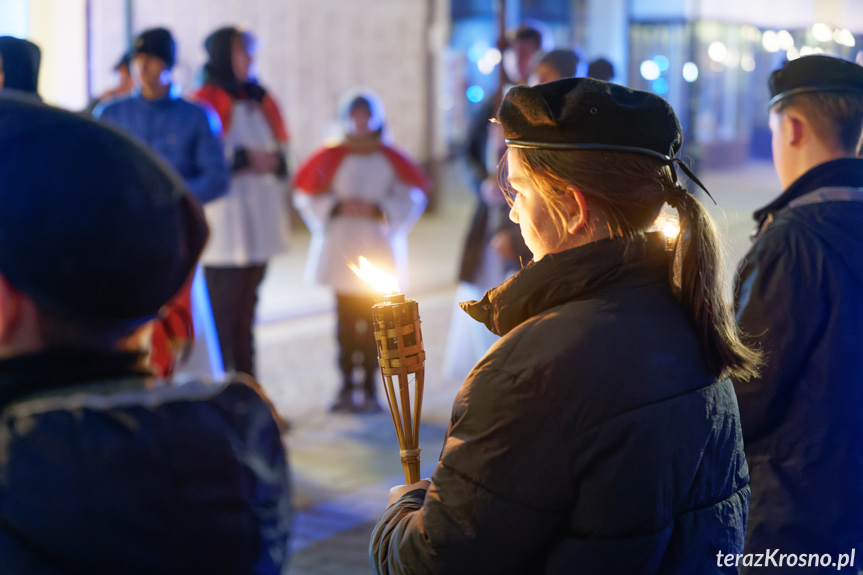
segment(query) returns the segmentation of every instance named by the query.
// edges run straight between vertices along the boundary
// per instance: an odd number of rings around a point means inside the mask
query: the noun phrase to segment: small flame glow
[[[672,239],[677,237],[680,232],[680,228],[678,223],[670,220],[663,223],[662,227],[662,231],[668,239]]]
[[[663,211],[656,220],[654,229],[660,231],[670,240],[677,238],[680,233],[680,226],[678,217],[669,212]]]
[[[388,274],[383,273],[378,270],[364,257],[360,255],[359,260],[359,267],[350,262],[348,266],[357,276],[378,291],[384,293],[399,293],[399,288],[396,278]]]

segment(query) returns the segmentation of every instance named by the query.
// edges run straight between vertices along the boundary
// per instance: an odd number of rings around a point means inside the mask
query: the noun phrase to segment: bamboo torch
[[[350,266],[357,275],[382,291],[390,293],[384,297],[382,302],[371,307],[379,361],[388,403],[396,432],[406,484],[414,483],[420,480],[420,450],[418,440],[423,395],[425,354],[420,326],[421,322],[416,301],[407,299],[403,293],[393,293],[399,290],[391,278],[389,288],[381,289],[380,282],[373,279],[377,273],[365,258],[360,258],[360,267]]]

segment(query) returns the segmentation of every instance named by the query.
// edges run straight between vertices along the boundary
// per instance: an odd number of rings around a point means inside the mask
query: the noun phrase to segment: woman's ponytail
[[[685,190],[680,183],[675,182],[667,203],[677,210],[680,218],[680,232],[675,247],[671,278],[672,288],[687,311],[691,314],[705,353],[711,365],[724,374],[739,379],[746,380],[757,375],[761,360],[760,353],[746,346],[743,342],[729,303],[723,295],[723,275],[717,234],[709,214],[700,202]]]

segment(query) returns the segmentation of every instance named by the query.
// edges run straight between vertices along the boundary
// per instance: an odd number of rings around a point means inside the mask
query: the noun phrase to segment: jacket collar
[[[532,262],[503,283],[487,292],[481,301],[462,302],[459,306],[497,335],[504,335],[526,320],[555,306],[574,300],[591,297],[596,291],[612,284],[623,285],[644,283],[646,278],[651,281],[667,277],[669,260],[664,237],[659,232],[647,234],[643,242],[636,242],[626,251],[622,241],[615,239],[604,239],[556,254],[549,254],[537,262]],[[632,272],[645,267],[653,271],[647,274]]]
[[[179,85],[175,83],[171,83],[167,91],[163,97],[156,99],[148,99],[143,97],[139,86],[132,89],[131,96],[145,102],[157,103],[164,102],[169,102],[175,100],[180,99],[182,95]]]
[[[0,409],[12,402],[28,396],[76,385],[151,375],[140,367],[140,354],[133,352],[124,352],[112,350],[74,349],[72,348],[45,350],[0,361]]]
[[[843,158],[821,164],[813,168],[804,174],[794,182],[777,198],[767,205],[754,212],[754,219],[760,223],[772,212],[775,212],[785,207],[794,200],[817,189],[825,187],[863,187],[863,159],[851,158]]]

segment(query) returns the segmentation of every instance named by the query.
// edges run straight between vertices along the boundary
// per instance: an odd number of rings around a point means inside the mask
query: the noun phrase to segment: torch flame
[[[680,227],[679,218],[671,214],[661,213],[658,217],[655,223],[656,228],[664,234],[668,240],[676,240],[680,233]]]
[[[388,274],[383,273],[378,270],[364,257],[360,255],[359,260],[359,267],[352,263],[348,264],[349,268],[361,279],[373,287],[377,291],[388,294],[400,292],[396,278]]]
[[[680,227],[678,223],[669,221],[663,224],[662,230],[668,239],[676,239],[680,232]]]

